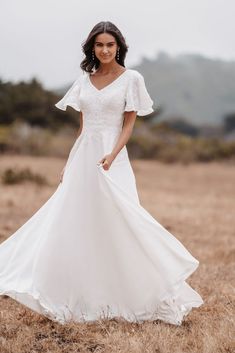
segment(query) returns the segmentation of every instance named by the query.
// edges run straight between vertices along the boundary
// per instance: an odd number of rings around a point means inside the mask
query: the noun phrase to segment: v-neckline
[[[99,89],[95,86],[94,85],[91,81],[90,77],[90,73],[88,73],[88,80],[90,84],[96,91],[100,92],[102,91],[113,84],[120,78],[129,70],[127,68],[125,71],[121,73],[118,77],[111,82],[105,86],[103,88]]]

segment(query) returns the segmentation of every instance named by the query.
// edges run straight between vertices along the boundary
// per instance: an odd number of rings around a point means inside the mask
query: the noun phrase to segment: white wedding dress
[[[7,295],[37,312],[53,320],[63,324],[70,321],[89,321],[120,316],[129,321],[140,322],[144,320],[161,320],[178,326],[193,307],[199,307],[203,302],[201,296],[185,281],[198,267],[199,263],[181,243],[149,214],[140,204],[137,192],[135,177],[130,163],[126,146],[120,151],[109,170],[105,171],[102,166],[97,164],[104,155],[110,153],[121,131],[124,111],[137,111],[139,117],[153,112],[152,101],[146,89],[144,78],[137,70],[127,69],[119,77],[102,89],[97,89],[91,81],[89,74],[84,73],[79,76],[61,100],[55,106],[65,111],[68,106],[83,112],[83,129],[81,134],[76,140],[68,157],[63,180],[52,195],[36,213],[12,235],[0,245],[0,294]]]

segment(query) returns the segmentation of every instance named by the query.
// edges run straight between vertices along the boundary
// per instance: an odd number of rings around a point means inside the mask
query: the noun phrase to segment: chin
[[[102,62],[106,62],[104,63],[110,62],[114,59],[112,58],[108,57],[110,58],[108,58],[104,59],[106,58],[102,58],[98,59]]]

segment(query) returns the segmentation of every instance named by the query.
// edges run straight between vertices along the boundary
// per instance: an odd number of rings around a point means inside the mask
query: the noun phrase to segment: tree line
[[[75,111],[68,109],[65,114],[63,111],[59,111],[54,105],[61,97],[53,92],[44,89],[41,83],[34,78],[28,82],[21,81],[15,84],[11,82],[3,82],[0,78],[0,124],[9,125],[17,121],[25,122],[31,126],[37,126],[56,130],[61,128],[64,125],[79,126],[78,117]]]

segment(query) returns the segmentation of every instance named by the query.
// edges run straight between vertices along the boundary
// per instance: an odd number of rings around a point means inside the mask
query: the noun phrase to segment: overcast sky
[[[101,21],[110,21],[119,27],[125,38],[129,47],[126,59],[126,67],[130,67],[140,62],[142,57],[153,58],[162,50],[174,56],[180,53],[198,53],[213,58],[220,58],[228,60],[235,60],[235,0],[118,0],[81,1],[75,0],[0,0],[0,78],[16,82],[20,80],[28,80],[34,76],[42,82],[45,87],[49,89],[69,83],[75,79],[81,72],[79,65],[83,57],[81,45],[95,24]]]

